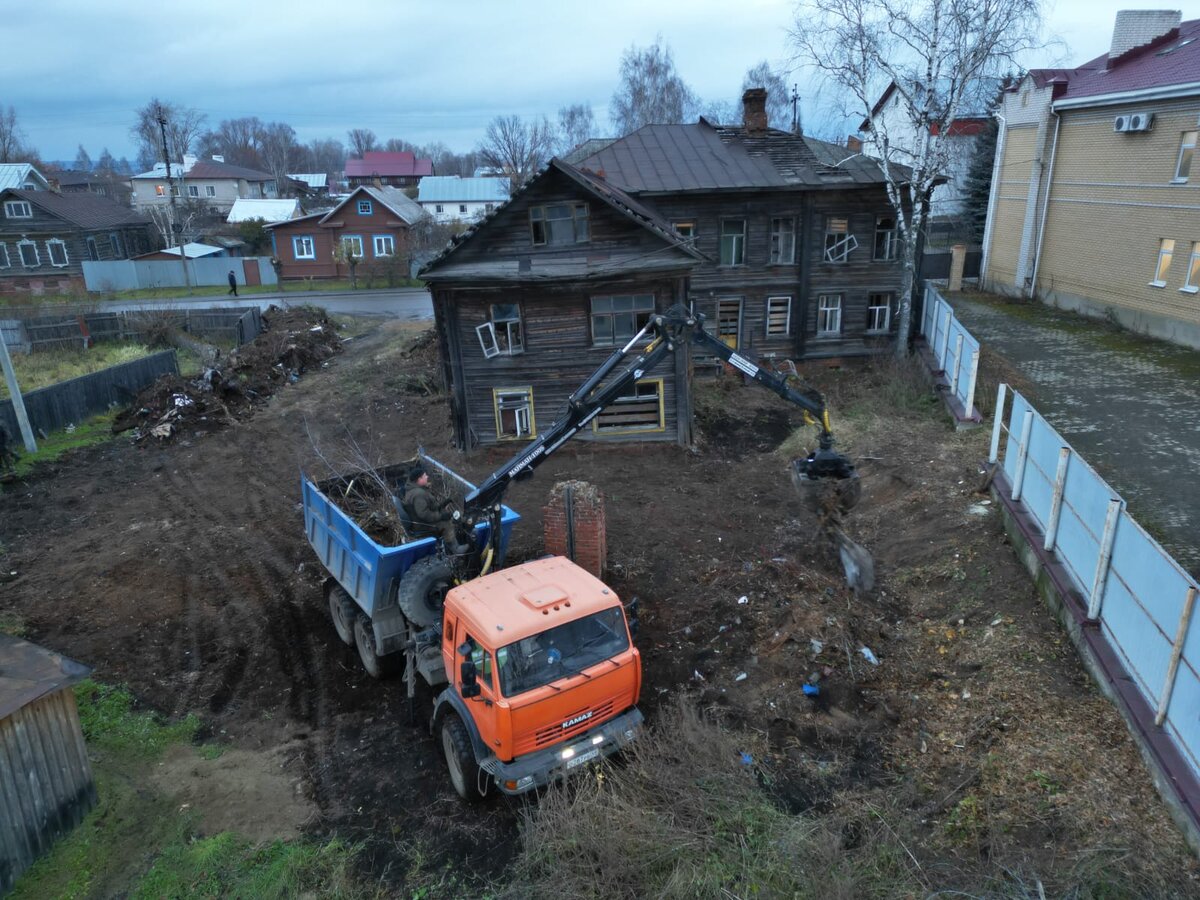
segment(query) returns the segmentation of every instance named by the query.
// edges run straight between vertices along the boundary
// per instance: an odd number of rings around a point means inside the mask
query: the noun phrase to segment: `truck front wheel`
[[[381,656],[376,653],[373,627],[369,618],[364,615],[358,615],[355,619],[353,625],[354,640],[363,666],[369,675],[377,679],[384,679],[397,673],[403,665],[404,658],[402,653],[393,653]]]
[[[454,713],[447,713],[440,724],[442,750],[448,767],[451,782],[457,794],[462,798],[470,802],[477,802],[487,795],[491,786],[491,777],[481,770],[476,761],[469,734],[462,720]]]

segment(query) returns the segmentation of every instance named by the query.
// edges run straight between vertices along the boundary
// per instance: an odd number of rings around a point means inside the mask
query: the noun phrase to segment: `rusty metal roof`
[[[92,671],[89,667],[52,651],[21,639],[6,635],[0,635],[0,720],[42,697],[55,692],[83,679]]]

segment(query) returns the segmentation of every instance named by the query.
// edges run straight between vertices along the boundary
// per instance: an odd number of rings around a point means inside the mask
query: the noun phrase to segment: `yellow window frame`
[[[666,431],[665,402],[665,379],[662,375],[657,377],[645,378],[637,380],[636,385],[657,383],[658,389],[658,417],[659,425],[653,427],[641,426],[606,428],[601,431],[598,426],[602,413],[592,420],[592,430],[594,435],[602,436],[626,434],[634,434],[660,433]],[[611,405],[607,411],[611,411],[613,407]]]
[[[496,387],[492,388],[493,398],[493,404],[497,441],[526,441],[536,438],[537,434],[536,418],[534,400],[534,392],[532,386],[516,386],[514,387]],[[528,395],[529,411],[529,424],[530,430],[527,435],[516,436],[503,434],[499,403],[499,397],[500,393],[524,393]]]

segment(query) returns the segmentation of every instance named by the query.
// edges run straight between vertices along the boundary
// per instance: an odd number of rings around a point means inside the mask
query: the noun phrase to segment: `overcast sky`
[[[744,72],[762,59],[787,66],[786,30],[795,4],[784,0],[618,0],[587,4],[563,0],[361,0],[344,5],[328,0],[144,3],[139,0],[38,0],[4,21],[5,51],[0,57],[0,106],[14,105],[27,139],[47,159],[73,159],[81,142],[95,160],[106,145],[116,157],[136,155],[128,133],[135,109],[154,96],[203,111],[211,128],[222,119],[249,116],[292,124],[302,142],[327,135],[344,140],[349,128],[369,127],[383,140],[393,136],[419,144],[439,140],[460,153],[476,145],[489,119],[501,114],[550,115],[570,103],[591,103],[601,135],[610,131],[606,107],[615,88],[620,54],[632,44],[647,45],[660,33],[674,52],[678,72],[705,101],[736,101]],[[1052,56],[1029,64],[1079,63],[1106,51],[1116,10],[1139,5],[1128,0],[1058,0],[1049,8],[1048,29],[1064,43]],[[813,87],[799,74],[806,114],[809,120],[821,114],[810,106]]]

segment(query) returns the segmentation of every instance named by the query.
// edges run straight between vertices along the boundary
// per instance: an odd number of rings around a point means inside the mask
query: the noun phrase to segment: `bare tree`
[[[767,101],[766,110],[770,126],[790,131],[792,119],[790,92],[782,74],[774,71],[768,61],[764,60],[746,72],[742,82],[742,92],[750,88],[764,88],[767,92]],[[739,96],[738,107],[738,122],[742,121],[744,113]]]
[[[632,45],[622,56],[620,66],[620,86],[613,96],[610,109],[612,122],[618,133],[623,135],[649,124],[680,124],[692,118],[698,105],[697,97],[677,73],[670,48],[659,35],[653,45],[642,49]]]
[[[420,148],[413,144],[405,140],[396,138],[389,138],[386,142],[383,149],[387,152],[411,152],[415,155],[420,155]]]
[[[162,144],[160,118],[166,121],[168,149],[173,163],[180,163],[185,155],[189,154],[202,134],[206,116],[196,110],[161,101],[154,97],[144,106],[135,111],[136,121],[129,131],[138,146],[138,163],[145,169],[149,169],[157,162],[162,160]]]
[[[274,176],[280,196],[287,196],[288,172],[295,170],[302,157],[302,149],[291,126],[281,122],[272,122],[263,126],[260,133],[260,157],[264,168]]]
[[[27,153],[24,143],[24,135],[20,128],[14,106],[10,105],[5,109],[0,107],[0,163],[10,163],[23,161]]]
[[[362,158],[366,152],[378,150],[378,140],[374,132],[369,129],[356,128],[351,130],[347,134],[350,152],[357,158]]]
[[[79,143],[77,153],[73,165],[73,169],[85,172],[91,172],[93,167],[92,160],[83,145]]]
[[[485,165],[498,169],[509,178],[510,193],[518,188],[544,165],[553,153],[555,140],[553,128],[545,117],[526,122],[516,115],[495,117],[488,125],[484,139],[478,150],[479,157]]]
[[[724,100],[706,101],[700,109],[700,115],[708,121],[714,124],[727,125],[739,124],[742,120],[739,112],[740,104],[736,105]]]
[[[593,136],[595,127],[594,115],[590,104],[575,104],[558,109],[557,153],[562,154],[569,152]]]
[[[202,136],[198,149],[206,156],[221,154],[227,163],[253,168],[262,167],[262,143],[264,124],[258,117],[243,117],[235,119],[223,120],[215,130],[207,132]]]
[[[315,139],[309,143],[307,150],[309,158],[307,164],[313,172],[335,173],[341,171],[344,167],[346,156],[345,146],[338,140],[331,138],[324,139]]]
[[[946,125],[976,105],[978,85],[1014,67],[1018,54],[1037,45],[1043,13],[1043,0],[802,0],[789,34],[797,62],[812,68],[842,89],[867,126],[864,140],[870,156],[878,160],[899,231],[903,276],[898,307],[897,356],[907,355],[911,325],[918,236],[924,228],[930,194],[947,167],[954,144],[945,141]],[[876,109],[876,102],[891,84],[897,102]]]

